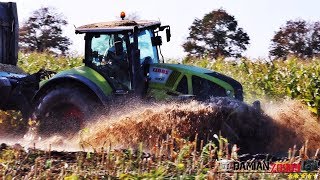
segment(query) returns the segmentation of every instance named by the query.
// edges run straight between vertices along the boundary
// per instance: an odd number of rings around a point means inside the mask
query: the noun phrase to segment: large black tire
[[[68,85],[58,86],[47,91],[44,96],[40,97],[38,101],[35,104],[33,116],[33,119],[36,119],[39,123],[37,128],[39,136],[48,136],[56,134],[65,135],[73,135],[81,130],[85,126],[87,122],[93,119],[99,109],[102,108],[101,106],[90,92],[86,89],[78,86],[76,84],[72,85]]]

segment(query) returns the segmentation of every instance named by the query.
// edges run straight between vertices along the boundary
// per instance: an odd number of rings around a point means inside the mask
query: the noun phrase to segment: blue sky
[[[73,44],[71,48],[72,50],[81,54],[84,48],[83,37],[74,34],[74,25],[78,26],[89,23],[114,20],[123,10],[127,13],[137,13],[143,19],[160,20],[163,25],[168,24],[171,26],[172,37],[169,43],[164,42],[163,49],[163,53],[166,58],[179,58],[184,56],[185,54],[181,46],[187,37],[189,32],[188,28],[192,23],[195,18],[201,18],[207,13],[215,9],[222,8],[235,17],[238,21],[239,27],[241,27],[247,32],[251,39],[249,48],[244,54],[252,58],[267,57],[271,39],[276,31],[288,20],[300,18],[310,21],[320,21],[320,0],[197,0],[189,1],[167,0],[158,1],[136,0],[85,0],[81,1],[67,0],[17,0],[19,18],[20,22],[27,19],[33,10],[48,6],[56,8],[59,12],[63,13],[69,22],[69,26],[65,28],[65,34],[72,40]]]

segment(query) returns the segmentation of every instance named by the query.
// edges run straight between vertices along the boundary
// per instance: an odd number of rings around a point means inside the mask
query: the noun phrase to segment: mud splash
[[[83,134],[82,140],[89,142],[94,147],[98,147],[110,143],[115,147],[125,148],[135,146],[141,142],[147,147],[153,146],[159,139],[165,139],[167,135],[173,135],[182,138],[193,140],[198,133],[198,139],[206,141],[214,140],[213,135],[218,134],[220,129],[223,136],[227,137],[229,141],[236,143],[240,146],[243,152],[252,152],[250,153],[263,152],[274,153],[285,152],[294,145],[301,147],[308,139],[308,149],[313,152],[320,147],[320,125],[315,117],[309,112],[305,106],[298,101],[290,100],[285,100],[281,102],[266,104],[263,108],[264,113],[258,113],[255,109],[240,102],[230,100],[223,98],[217,98],[205,103],[201,103],[194,101],[187,103],[180,104],[172,103],[164,105],[142,106],[137,109],[109,119],[103,119],[91,125],[88,125],[88,132]]]
[[[164,139],[170,136],[192,140],[197,136],[199,140],[203,140],[204,142],[215,141],[214,134],[219,134],[219,132],[231,142],[238,144],[242,153],[272,153],[287,152],[288,148],[294,145],[301,147],[307,139],[309,143],[308,148],[313,151],[320,147],[320,125],[315,117],[298,101],[287,100],[271,104],[265,104],[263,108],[264,113],[260,113],[252,107],[237,101],[232,101],[225,98],[215,98],[207,102],[201,103],[194,101],[182,103],[150,104],[147,105],[140,103],[139,107],[136,102],[130,107],[119,109],[117,106],[111,109],[113,115],[108,117],[102,117],[90,124],[76,135],[72,137],[53,136],[46,139],[40,139],[34,134],[30,133],[24,139],[9,141],[20,143],[24,146],[36,146],[37,148],[73,151],[74,150],[90,150],[110,145],[114,148],[122,148],[137,147],[142,142],[144,147],[148,149],[156,144],[159,140]]]
[[[301,147],[308,140],[308,149],[313,153],[316,149],[320,149],[320,123],[318,119],[307,109],[307,107],[300,102],[296,100],[284,100],[280,102],[266,104],[264,108],[265,113],[272,118],[274,124],[276,128],[275,134],[273,138],[269,148],[272,152],[283,151],[287,150],[294,145]]]

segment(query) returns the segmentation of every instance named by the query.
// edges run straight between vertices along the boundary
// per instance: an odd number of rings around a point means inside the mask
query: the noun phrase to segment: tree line
[[[238,58],[243,56],[243,52],[247,50],[247,48],[250,43],[250,38],[243,28],[239,27],[236,18],[228,13],[223,9],[217,9],[205,14],[202,19],[195,19],[189,29],[189,34],[187,39],[182,46],[188,58],[196,58],[209,57],[215,59],[222,57],[233,57]],[[35,51],[42,52],[46,51],[52,53],[65,55],[68,52],[71,42],[69,38],[63,35],[63,29],[68,23],[66,19],[62,14],[57,12],[54,8],[43,7],[33,12],[31,16],[23,23],[20,29],[20,36],[19,45],[21,50],[26,52]],[[271,40],[269,55],[272,59],[285,59],[289,56],[295,56],[304,59],[320,56],[320,22],[308,22],[302,19],[290,20],[277,30]]]

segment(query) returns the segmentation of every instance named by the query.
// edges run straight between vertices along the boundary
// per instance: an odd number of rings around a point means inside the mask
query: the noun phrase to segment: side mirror
[[[171,35],[170,26],[168,25],[164,26],[160,26],[159,28],[159,32],[160,31],[166,30],[166,36],[167,42],[169,42],[171,38]]]
[[[170,27],[169,26],[166,30],[166,36],[167,42],[169,42],[171,37]]]

